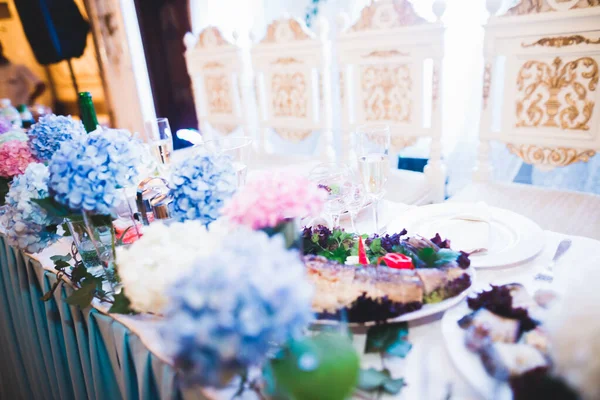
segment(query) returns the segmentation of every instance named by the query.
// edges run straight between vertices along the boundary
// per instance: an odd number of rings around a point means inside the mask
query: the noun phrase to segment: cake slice
[[[519,321],[514,319],[507,318],[499,316],[491,312],[484,308],[482,308],[465,316],[458,321],[459,326],[463,329],[467,329],[473,326],[480,329],[485,329],[488,331],[488,335],[493,342],[516,343],[519,333]]]
[[[316,291],[313,301],[313,308],[320,318],[331,319],[345,319],[351,322],[382,321],[418,309],[422,306],[423,292],[423,285],[413,270],[397,270],[381,266],[352,266],[342,265],[317,256],[306,256],[304,259],[309,278],[315,286]]]
[[[424,290],[424,295],[423,302],[426,304],[436,303],[457,295],[463,291],[471,285],[470,275],[466,271],[459,267],[449,267],[445,268],[421,268],[415,270],[417,275],[423,284]]]

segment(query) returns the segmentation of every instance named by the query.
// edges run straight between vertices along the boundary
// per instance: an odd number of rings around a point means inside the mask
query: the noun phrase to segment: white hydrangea
[[[546,324],[551,338],[552,350],[556,371],[573,389],[577,390],[583,400],[593,400],[600,399],[600,340],[600,320],[597,307],[600,302],[600,292],[596,286],[600,279],[600,258],[588,264],[590,268],[585,268],[585,271],[578,271],[578,276],[572,277],[569,287],[559,304],[554,307]]]
[[[16,140],[24,142],[28,142],[28,136],[22,130],[18,129],[13,129],[5,133],[1,134],[0,135],[0,145],[4,144],[4,143],[9,141]]]
[[[9,244],[31,253],[37,253],[56,241],[60,238],[56,233],[56,225],[62,223],[62,219],[49,216],[46,211],[32,201],[32,199],[40,199],[48,196],[48,189],[47,184],[49,172],[47,167],[40,163],[31,163],[22,175],[15,178],[6,197],[6,208],[0,218],[0,228],[5,235]]]
[[[174,223],[168,226],[161,223],[155,223],[145,228],[142,238],[137,241],[127,248],[117,248],[117,255],[118,273],[132,308],[139,312],[161,313],[167,302],[166,291],[181,275],[189,270],[194,260],[200,256],[205,256],[219,250],[227,229],[222,226],[212,227],[208,230],[200,221],[186,221],[182,223]]]

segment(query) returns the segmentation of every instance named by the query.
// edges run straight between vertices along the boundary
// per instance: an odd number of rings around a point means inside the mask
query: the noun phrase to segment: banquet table
[[[0,235],[0,300],[0,342],[4,358],[0,366],[0,399],[196,399],[230,399],[235,389],[219,391],[199,388],[182,390],[177,383],[177,374],[158,334],[158,318],[147,315],[132,316],[108,314],[108,307],[95,300],[85,311],[64,302],[72,290],[66,282],[47,303],[40,299],[57,280],[50,256],[67,254],[71,244],[66,238],[36,255],[26,254],[7,245],[4,237]],[[406,359],[388,358],[385,363],[395,377],[404,377],[407,385],[398,396],[383,396],[383,398],[426,399],[477,399],[487,398],[472,389],[451,360],[442,341],[441,314],[409,323],[409,340],[414,346]],[[506,283],[510,281],[532,283],[536,273],[542,271],[550,260],[560,240],[568,236],[546,230],[541,238],[545,243],[544,250],[535,259],[511,268],[477,270],[475,289],[481,289],[491,282]],[[555,269],[555,284],[565,283],[574,276],[581,281],[583,273],[572,274],[570,266],[584,266],[591,265],[590,255],[600,253],[600,242],[583,237],[569,236],[574,243]],[[378,355],[362,355],[362,366],[380,368],[382,362]],[[388,205],[388,219],[397,218],[401,224],[402,214],[408,207]],[[354,334],[354,347],[362,354],[366,336],[359,331]],[[249,392],[244,398],[255,398]]]

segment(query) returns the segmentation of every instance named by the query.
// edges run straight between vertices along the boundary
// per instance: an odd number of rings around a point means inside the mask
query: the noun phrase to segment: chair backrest
[[[255,79],[255,89],[258,106],[261,148],[266,152],[271,152],[274,146],[273,142],[278,142],[288,149],[292,149],[301,142],[305,142],[318,135],[316,149],[316,154],[321,158],[327,158],[332,151],[331,120],[330,79],[328,73],[330,66],[330,42],[326,39],[327,31],[327,23],[322,19],[317,22],[318,35],[308,30],[304,23],[299,20],[285,17],[271,23],[268,27],[265,37],[250,50]]]
[[[491,179],[490,140],[504,142],[510,151],[528,163],[544,169],[566,166],[576,162],[587,162],[600,147],[600,93],[598,89],[600,56],[600,0],[523,0],[500,16],[491,16],[485,28],[484,54],[485,62],[479,156],[474,178],[478,180]],[[488,8],[492,14],[496,12],[502,0],[488,0]]]
[[[200,131],[205,135],[228,135],[240,128],[245,129],[247,122],[246,113],[241,97],[241,78],[243,71],[243,56],[242,49],[225,39],[217,27],[206,27],[196,38],[190,34],[186,35],[185,41],[187,49],[185,55],[188,70],[191,80]]]
[[[398,151],[417,142],[418,138],[431,137],[430,159],[426,171],[437,191],[434,201],[443,201],[445,169],[441,162],[441,121],[442,111],[440,96],[444,35],[444,28],[441,22],[429,22],[416,14],[409,0],[380,0],[369,4],[362,11],[358,20],[349,27],[347,15],[340,15],[341,25],[337,40],[338,57],[340,69],[340,97],[342,104],[342,126],[346,132],[351,132],[356,126],[367,123],[385,123],[391,126],[393,150]],[[349,158],[351,138],[346,135],[342,142],[342,153]],[[439,19],[444,10],[439,2],[434,2],[434,12]]]

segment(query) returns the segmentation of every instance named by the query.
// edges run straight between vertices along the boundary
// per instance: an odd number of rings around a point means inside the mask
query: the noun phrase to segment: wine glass
[[[167,165],[170,164],[173,151],[173,145],[171,129],[167,118],[158,118],[156,119],[150,120],[145,123],[145,127],[152,153],[159,163],[163,165]]]
[[[309,179],[328,192],[328,196],[324,206],[324,212],[328,215],[332,225],[332,229],[338,227],[341,213],[343,212],[345,207],[344,200],[344,188],[349,176],[349,169],[346,164],[324,163],[315,167],[309,174]]]
[[[373,201],[373,213],[375,228],[375,232],[379,233],[379,201],[385,196],[385,188],[387,181],[390,167],[389,162],[389,153],[391,138],[389,125],[367,124],[358,127],[356,133],[356,153],[358,157],[358,166],[363,187],[367,195]]]
[[[354,233],[358,233],[355,224],[356,218],[359,212],[365,204],[365,193],[363,188],[361,184],[353,180],[349,180],[344,184],[343,197],[343,202],[345,206],[346,211],[349,213],[352,230]]]
[[[204,146],[207,150],[215,154],[223,154],[231,157],[233,166],[236,172],[237,178],[237,184],[239,188],[244,185],[246,181],[248,169],[248,165],[250,161],[252,146],[252,139],[248,137],[230,137],[205,141]]]

